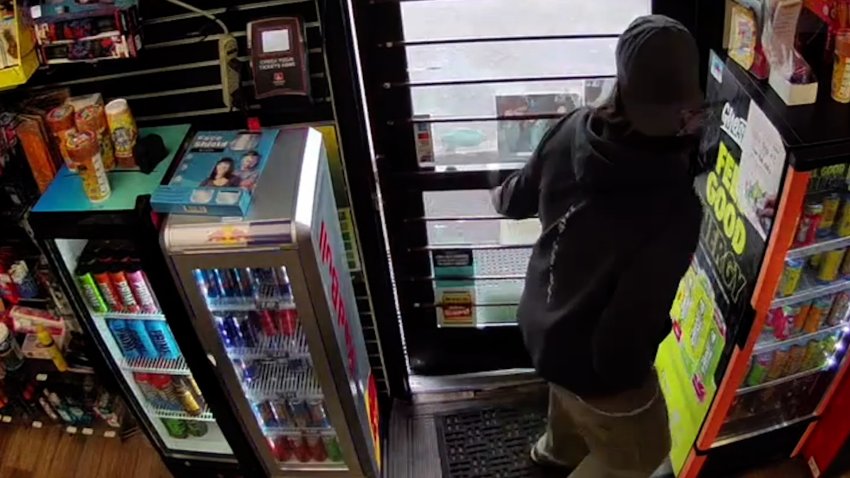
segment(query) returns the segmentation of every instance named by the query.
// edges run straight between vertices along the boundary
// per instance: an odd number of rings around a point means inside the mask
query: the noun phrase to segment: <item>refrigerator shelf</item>
[[[300,325],[292,336],[284,336],[280,335],[271,337],[263,336],[256,347],[235,347],[227,348],[227,353],[229,357],[233,359],[252,360],[278,360],[285,359],[306,358],[310,357],[306,336],[302,331]]]
[[[828,369],[827,365],[813,368],[767,382],[752,386],[739,388],[736,394],[741,395],[766,388],[775,386],[802,378],[814,374],[819,373]]]
[[[282,435],[312,434],[316,434],[324,436],[337,436],[334,430],[331,426],[325,427],[281,427],[270,426],[266,427],[263,427],[263,432],[266,437],[274,437]]]
[[[295,310],[296,308],[291,296],[267,297],[262,296],[257,298],[249,297],[207,298],[207,305],[210,312],[242,311],[281,310]]]
[[[287,363],[266,363],[261,366],[256,378],[249,383],[244,384],[248,397],[255,401],[298,398],[303,399],[324,399],[321,389],[311,367],[306,366],[297,368],[289,367]]]
[[[132,313],[112,312],[105,313],[91,313],[92,317],[97,320],[115,319],[136,320],[144,320],[165,321],[166,319],[164,314],[148,314],[140,313],[136,314]]]
[[[162,418],[203,421],[214,422],[216,421],[212,412],[205,406],[202,411],[199,415],[191,415],[182,410],[175,410],[157,407],[148,404],[151,414],[157,417]]]
[[[823,238],[812,244],[795,248],[788,251],[787,256],[788,259],[805,257],[845,247],[850,246],[850,236],[846,237],[833,237]]]
[[[846,279],[841,279],[825,284],[818,282],[811,274],[804,272],[800,280],[800,284],[797,291],[792,295],[785,297],[778,297],[773,300],[770,308],[775,308],[807,301],[820,297],[836,293],[850,289],[850,280]]]
[[[181,356],[177,359],[166,359],[162,358],[154,359],[147,358],[135,359],[122,359],[121,367],[135,372],[161,374],[184,375],[189,375],[191,372],[183,357]]]
[[[756,345],[753,353],[756,354],[765,352],[791,344],[805,341],[809,339],[840,331],[849,325],[845,323],[841,323],[837,325],[824,328],[812,333],[804,334],[795,336],[782,340],[777,340],[772,334],[768,340],[760,340]]]

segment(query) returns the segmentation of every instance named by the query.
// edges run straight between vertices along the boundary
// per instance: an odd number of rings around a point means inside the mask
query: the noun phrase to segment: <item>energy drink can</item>
[[[272,312],[268,310],[262,310],[257,312],[257,319],[259,323],[261,329],[263,333],[266,337],[272,337],[278,335],[278,331],[275,326],[275,322],[272,316]]]
[[[83,189],[90,202],[101,202],[109,198],[111,194],[111,188],[102,159],[100,152],[100,145],[95,134],[88,132],[79,132],[68,135],[66,142],[66,148],[82,180]]]
[[[119,295],[107,271],[100,267],[93,275],[94,280],[102,296],[108,307],[109,311],[114,312],[123,312],[123,307],[119,297]]]
[[[237,337],[229,324],[225,319],[225,317],[215,315],[214,318],[218,332],[224,346],[228,348],[233,348],[238,347]]]
[[[133,341],[138,347],[139,352],[145,357],[151,359],[157,359],[160,355],[158,349],[152,341],[147,331],[145,324],[143,320],[126,320],[127,330],[133,337]]]
[[[845,321],[847,317],[848,311],[850,308],[850,292],[844,291],[837,294],[834,299],[832,307],[826,320],[827,326],[836,326]]]
[[[205,408],[206,406],[202,393],[197,383],[191,375],[183,377],[183,381],[188,388],[192,393],[195,399],[202,408]]]
[[[806,345],[796,344],[791,346],[786,366],[782,376],[789,376],[800,372],[803,366],[803,361],[806,350]]]
[[[150,338],[158,352],[160,358],[172,360],[178,359],[181,355],[180,351],[167,323],[163,321],[145,320],[144,324]]]
[[[784,340],[794,334],[794,328],[796,317],[799,313],[799,307],[795,306],[784,306],[773,309],[769,311],[768,320],[765,325],[765,330],[771,332],[774,337],[779,340]]]
[[[323,443],[321,436],[317,435],[310,434],[305,436],[306,443],[308,448],[309,448],[312,459],[318,462],[324,462],[327,460],[328,456]]]
[[[195,437],[203,437],[208,433],[209,429],[207,424],[202,421],[196,420],[186,420],[186,423],[188,435]]]
[[[136,300],[131,287],[120,265],[115,264],[111,269],[109,275],[111,280],[119,294],[123,306],[123,310],[129,313],[136,314],[142,311]]]
[[[196,417],[202,413],[202,409],[199,403],[195,400],[194,396],[187,386],[179,380],[172,379],[172,385],[174,392],[184,411],[188,414]]]
[[[776,350],[773,354],[773,359],[768,370],[766,381],[771,381],[779,378],[783,376],[789,357],[790,351],[788,347],[784,347]]]
[[[803,363],[803,370],[808,370],[819,367],[823,360],[823,345],[821,341],[817,340],[812,340],[808,342],[804,356]]]
[[[131,333],[128,326],[127,321],[118,319],[109,319],[106,321],[109,329],[120,349],[125,359],[132,360],[142,358],[142,353],[135,341],[135,334]]]
[[[311,461],[312,455],[310,448],[307,443],[306,439],[300,435],[294,435],[290,437],[294,445],[293,450],[293,454],[298,461],[305,463]]]
[[[187,438],[189,435],[188,431],[187,422],[183,420],[170,418],[160,418],[165,427],[169,435],[174,438],[183,439]]]
[[[833,296],[827,296],[815,299],[810,307],[803,330],[804,333],[814,333],[819,330],[826,319],[832,306]]]
[[[810,266],[813,270],[817,270],[818,266],[819,267],[823,257],[823,253],[819,253],[812,255],[808,261]]]
[[[819,282],[826,283],[835,281],[839,276],[839,270],[846,251],[846,249],[839,249],[831,251],[825,252],[816,277]]]
[[[798,247],[814,243],[816,238],[820,223],[822,219],[823,209],[823,205],[816,203],[809,203],[805,205],[803,213],[799,221],[797,231],[795,235],[794,246]]]
[[[293,309],[283,309],[285,310],[280,310],[275,313],[277,327],[281,334],[287,337],[291,337],[295,335],[297,331],[298,321],[298,317],[297,312]]]
[[[324,401],[320,399],[313,399],[306,402],[309,411],[310,419],[310,426],[318,428],[328,428],[330,426],[326,412]]]
[[[306,428],[310,426],[311,420],[310,411],[304,399],[290,399],[287,404],[288,415],[298,428]]]
[[[785,268],[781,277],[779,287],[779,293],[780,297],[786,297],[794,294],[796,291],[800,281],[804,264],[803,259],[787,259],[785,263]]]
[[[280,462],[290,461],[292,455],[292,445],[290,445],[289,439],[284,436],[278,436],[274,438],[268,438],[269,445],[276,460]]]
[[[850,194],[844,194],[843,201],[838,216],[838,220],[835,227],[836,233],[841,237],[845,237],[850,236]]]
[[[234,359],[233,362],[236,369],[240,376],[243,383],[248,384],[252,382],[257,377],[258,373],[258,368],[254,362],[247,361],[240,359]]]
[[[252,282],[250,271],[250,269],[232,269],[233,273],[240,292],[241,296],[247,298],[254,297],[255,293]]]
[[[251,320],[249,314],[241,314],[238,318],[240,332],[243,340],[246,347],[256,347],[258,344],[259,335],[257,331],[255,322]]]
[[[322,435],[322,439],[329,461],[334,462],[342,462],[344,458],[342,452],[341,448],[337,439],[335,435],[327,434]]]
[[[255,415],[257,418],[261,426],[266,427],[275,427],[277,424],[271,403],[268,401],[261,401],[263,402],[258,402],[253,405]]]
[[[229,315],[224,318],[224,323],[230,334],[236,347],[245,347],[246,345],[244,337],[240,328],[239,322],[234,315]]]
[[[125,273],[126,278],[132,290],[133,294],[141,308],[142,312],[150,314],[157,313],[158,308],[152,292],[144,273],[138,265],[132,265]]]
[[[819,238],[829,236],[832,231],[840,205],[841,199],[839,193],[830,193],[823,199],[823,210],[817,234]]]
[[[850,254],[845,254],[844,258],[839,269],[840,276],[845,277],[850,277]]]
[[[224,297],[224,295],[217,278],[217,274],[212,270],[204,270],[200,272],[205,285],[206,285],[207,289],[206,293],[208,298],[217,298]]]
[[[290,418],[287,408],[286,401],[281,399],[279,399],[270,402],[275,419],[279,427],[289,428],[293,427],[294,423]]]
[[[75,272],[76,280],[82,294],[90,310],[95,313],[102,314],[108,311],[107,305],[103,298],[93,277],[86,265],[79,265]]]
[[[763,383],[767,377],[770,366],[773,359],[773,352],[766,352],[757,355],[753,358],[749,373],[747,375],[745,382],[747,386],[754,386]]]

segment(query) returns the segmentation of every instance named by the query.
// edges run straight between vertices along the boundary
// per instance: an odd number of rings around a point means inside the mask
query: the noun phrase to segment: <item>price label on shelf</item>
[[[43,427],[43,423],[40,421],[33,421],[32,423],[32,427],[38,429],[42,428]]]
[[[1,418],[0,416],[0,421],[2,421],[2,423],[11,423],[12,419],[12,417],[10,416],[2,416]]]
[[[102,435],[106,438],[112,438],[116,437],[116,433],[117,432],[109,430],[111,431],[105,431]]]
[[[41,382],[43,382],[47,380],[48,376],[47,374],[42,373],[36,375],[36,381]]]
[[[66,432],[70,434],[76,434],[78,431],[77,427],[73,426],[70,426],[66,427]]]
[[[94,431],[93,429],[89,428],[83,428],[82,430],[82,434],[88,436],[89,436],[93,435]]]

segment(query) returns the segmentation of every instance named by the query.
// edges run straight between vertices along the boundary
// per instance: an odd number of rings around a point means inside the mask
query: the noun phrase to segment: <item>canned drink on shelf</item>
[[[784,372],[781,376],[787,376],[795,374],[801,371],[803,366],[803,361],[806,350],[806,345],[802,344],[795,344],[790,347],[789,354]]]
[[[278,310],[275,315],[276,319],[277,327],[281,334],[288,337],[292,337],[296,333],[298,324],[298,316],[296,310],[292,309]]]
[[[803,330],[804,333],[813,333],[819,330],[825,321],[832,307],[834,296],[827,296],[825,297],[820,297],[814,300],[807,315]]]
[[[181,404],[184,411],[188,414],[196,417],[202,413],[202,409],[192,393],[187,386],[178,379],[172,379],[172,387],[177,398]]]
[[[779,378],[783,376],[789,358],[790,348],[786,346],[778,349],[773,352],[773,358],[766,377],[766,381],[771,381]]]
[[[244,337],[241,330],[239,322],[236,317],[236,316],[232,314],[224,317],[224,322],[232,338],[235,347],[245,347],[246,345]]]
[[[256,415],[261,426],[268,427],[273,427],[277,425],[270,401],[262,401],[253,404],[255,415]]]
[[[189,376],[183,377],[183,381],[192,393],[199,405],[203,408],[206,406],[202,393],[197,383],[191,375]]]
[[[305,437],[306,442],[309,449],[312,459],[318,462],[323,462],[327,461],[328,455],[324,445],[323,441],[319,435],[308,434]]]
[[[208,425],[202,421],[196,420],[186,420],[187,429],[188,435],[195,437],[203,437],[208,433],[209,429]]]
[[[780,280],[779,289],[779,297],[786,297],[794,294],[796,291],[800,281],[804,264],[803,259],[786,259],[784,270]]]
[[[294,435],[290,437],[293,445],[293,454],[298,461],[305,463],[311,461],[312,454],[310,449],[304,436],[300,435]]]
[[[301,428],[306,428],[310,426],[311,419],[310,412],[305,400],[301,399],[290,399],[287,403],[287,408],[290,419],[295,423],[296,427]]]
[[[817,270],[820,265],[821,262],[823,257],[823,253],[818,253],[811,256],[810,257],[808,263],[812,270]]]
[[[256,313],[256,320],[259,322],[260,328],[266,337],[274,337],[278,334],[271,311],[267,310],[261,310]]]
[[[311,426],[318,428],[326,428],[330,426],[326,411],[324,400],[318,399],[311,399],[306,402],[309,411]]]
[[[763,383],[767,377],[773,358],[773,352],[765,352],[754,356],[752,361],[751,366],[746,378],[745,383],[748,386],[754,386]]]
[[[270,402],[275,419],[279,427],[290,428],[295,426],[294,421],[290,418],[287,406],[286,400],[280,399]]]
[[[845,237],[850,236],[850,194],[844,194],[843,200],[835,227],[836,233],[841,237]]]
[[[793,327],[797,334],[802,332],[804,328],[806,319],[813,304],[812,302],[807,302],[796,306],[800,308],[795,316],[794,324]]]
[[[149,314],[158,313],[158,307],[154,298],[152,291],[145,275],[138,264],[134,264],[124,273],[135,297],[140,305],[143,312]]]
[[[121,266],[117,264],[110,269],[109,275],[111,280],[119,294],[123,310],[133,314],[138,314],[143,310],[137,302],[132,289]]]
[[[159,354],[159,358],[164,358],[170,360],[175,360],[181,357],[181,353],[179,348],[167,322],[163,321],[155,321],[145,320],[144,325],[150,338]]]
[[[832,307],[826,320],[827,326],[836,326],[845,321],[848,311],[850,308],[850,291],[844,291],[836,294]]]
[[[170,437],[181,439],[184,439],[188,437],[188,429],[186,421],[177,419],[167,418],[160,418],[165,427]]]
[[[322,435],[322,439],[329,461],[334,462],[342,462],[344,459],[341,448],[337,439],[335,435],[329,434],[325,434],[327,435]]]
[[[820,237],[826,237],[831,233],[835,223],[841,201],[841,196],[837,193],[830,193],[823,199],[823,209],[820,223],[818,229],[817,235]]]
[[[218,282],[216,273],[212,270],[200,270],[201,274],[203,278],[204,285],[206,286],[206,290],[207,298],[219,298],[224,296],[222,291]]]
[[[238,320],[241,336],[246,347],[256,347],[258,343],[258,333],[255,327],[256,325],[254,321],[250,318],[249,314],[240,314],[237,319]]]
[[[803,360],[803,370],[808,370],[819,367],[822,362],[823,353],[823,343],[819,340],[810,340],[807,345]]]
[[[118,319],[106,319],[107,327],[108,327],[124,358],[130,360],[142,358],[142,353],[135,341],[135,335],[130,332],[128,324],[126,320]]]
[[[213,316],[219,336],[223,344],[227,348],[233,348],[237,347],[237,339],[234,335],[230,326],[225,320],[225,317],[218,315]]]
[[[844,258],[839,269],[839,273],[841,277],[850,277],[850,254],[845,254]]]
[[[243,383],[248,384],[252,382],[257,378],[258,372],[258,367],[253,361],[240,359],[234,359],[233,362],[240,376]]]
[[[766,330],[772,333],[775,338],[779,340],[784,340],[795,334],[795,325],[797,317],[800,313],[800,307],[791,305],[793,306],[784,306],[773,309],[769,312],[768,320],[765,326]]]
[[[269,438],[269,443],[276,460],[282,462],[289,461],[292,457],[294,447],[294,443],[291,443],[291,438],[284,436],[278,436],[274,438]]]
[[[821,220],[823,211],[823,205],[818,203],[807,203],[804,207],[803,213],[800,218],[794,242],[794,246],[802,246],[810,244],[815,241]]]
[[[839,270],[845,254],[846,249],[838,249],[826,252],[825,252],[816,276],[817,280],[822,283],[828,283],[837,280],[839,276]]]

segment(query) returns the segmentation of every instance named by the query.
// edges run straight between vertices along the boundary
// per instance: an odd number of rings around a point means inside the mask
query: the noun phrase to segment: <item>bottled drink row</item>
[[[85,375],[81,382],[50,384],[30,379],[21,381],[7,380],[0,382],[0,415],[27,417],[31,419],[82,427],[91,427],[98,418],[111,427],[120,427],[123,407],[120,399],[98,384],[92,375]]]
[[[745,386],[753,386],[809,370],[820,368],[826,365],[833,354],[841,334],[834,334],[823,338],[814,338],[807,341],[783,346],[774,350],[755,354],[752,360],[751,365],[745,380]]]
[[[133,319],[106,319],[106,323],[124,358],[128,360],[149,359],[154,360],[158,359],[175,360],[181,357],[179,347],[166,321]]]
[[[229,349],[258,347],[263,343],[277,343],[270,340],[280,337],[289,341],[280,344],[293,345],[301,335],[298,326],[298,314],[293,308],[284,310],[264,310],[239,313],[219,314],[214,315],[215,323],[224,346]],[[285,348],[279,350],[280,355],[285,355],[289,349]]]
[[[191,416],[200,416],[205,409],[206,405],[198,385],[191,376],[175,376],[160,374],[134,373],[133,378],[145,400],[156,409],[169,411],[184,412]]]
[[[252,268],[214,269],[197,269],[193,272],[197,283],[201,291],[207,299],[246,299],[259,300],[263,298],[291,298],[290,282],[285,267],[278,268]]]
[[[83,298],[92,312],[100,314],[111,312],[138,314],[154,314],[160,311],[147,278],[141,267],[141,262],[131,249],[106,242],[102,243],[93,241],[88,244],[79,258],[75,273],[75,277]]]
[[[287,399],[280,398],[276,399],[259,401],[254,404],[254,412],[260,424],[267,429],[281,428],[285,429],[292,428],[330,428],[330,424],[327,416],[325,402],[321,399],[308,399],[295,398]]]
[[[850,291],[844,291],[839,293],[820,297],[808,302],[774,308],[769,313],[764,332],[777,340],[785,340],[799,335],[815,333],[823,329],[838,326],[846,321],[848,310],[850,310]]]
[[[316,462],[322,463],[327,462],[343,462],[342,450],[335,435],[329,433],[323,434],[301,433],[291,433],[269,438],[269,444],[276,459],[281,462],[294,461],[303,463]]]

